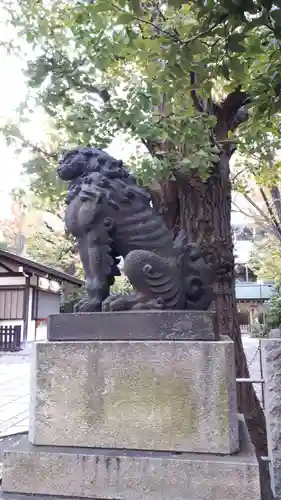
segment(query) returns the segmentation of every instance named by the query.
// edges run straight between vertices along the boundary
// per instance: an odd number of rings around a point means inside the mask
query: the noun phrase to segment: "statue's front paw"
[[[133,309],[138,310],[161,310],[165,309],[165,304],[164,300],[160,296],[159,298],[155,298],[144,300],[140,300],[134,305]]]
[[[105,312],[116,311],[120,311],[124,310],[124,296],[117,294],[115,295],[111,295],[104,300],[102,304],[102,311]]]
[[[86,298],[85,298],[81,300],[75,305],[74,311],[77,312],[97,312],[101,311],[101,302],[96,300],[90,300]]]
[[[106,312],[131,310],[134,306],[136,302],[136,294],[134,293],[128,294],[124,294],[120,293],[122,294],[117,294],[111,295],[104,300],[102,304],[102,311]]]
[[[74,312],[79,312],[83,306],[84,304],[88,303],[88,299],[87,298],[83,298],[74,305]]]

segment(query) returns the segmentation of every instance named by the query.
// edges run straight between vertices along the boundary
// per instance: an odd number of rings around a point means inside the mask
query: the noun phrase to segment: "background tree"
[[[267,327],[270,329],[279,328],[281,327],[281,300],[280,281],[271,299],[269,305],[269,309],[266,318]]]
[[[8,246],[6,241],[1,237],[0,242],[0,249],[3,250],[7,250],[7,248]]]
[[[40,262],[63,271],[67,273],[83,279],[83,273],[79,257],[73,239],[66,234],[63,225],[58,226],[58,224],[53,225],[46,221],[46,217],[43,216],[42,227],[38,230],[31,237],[27,238],[27,250],[28,256],[38,262]]]
[[[244,197],[247,202],[248,208],[235,207],[256,227],[259,238],[255,238],[250,265],[259,278],[279,280],[280,275],[281,251],[281,164],[280,159],[281,145],[280,134],[277,127],[278,121],[273,117],[271,131],[266,130],[260,125],[259,129],[252,128],[245,136],[240,138],[240,149],[241,155],[237,158],[233,178],[233,185]]]
[[[251,269],[256,275],[259,279],[264,280],[275,280],[276,282],[280,282],[281,276],[281,252],[280,243],[276,239],[269,235],[259,242],[255,243],[253,249],[252,253],[250,257],[250,265]]]
[[[19,32],[35,49],[33,61],[29,63],[28,74],[30,88],[38,88],[37,101],[53,119],[58,130],[65,130],[67,147],[74,143],[105,147],[119,131],[129,132],[142,143],[147,153],[142,165],[142,172],[147,183],[157,178],[158,188],[154,194],[154,201],[163,212],[167,223],[176,232],[183,227],[191,241],[195,241],[204,247],[217,272],[214,307],[217,313],[219,334],[230,334],[235,342],[237,376],[248,376],[246,360],[243,352],[237,318],[234,285],[234,263],[230,221],[231,197],[229,160],[235,150],[233,132],[248,116],[245,106],[251,108],[251,122],[257,124],[261,116],[266,127],[271,128],[270,116],[280,110],[280,48],[279,43],[281,11],[269,2],[229,2],[225,0],[192,1],[187,4],[178,0],[145,2],[120,0],[97,0],[93,2],[63,2],[9,3],[7,7]],[[259,451],[264,452],[266,446],[264,420],[252,386],[238,389],[239,407],[243,410],[253,439]]]
[[[8,122],[4,128],[8,143],[12,142],[15,149],[20,155],[24,150],[26,159],[23,165],[23,180],[27,187],[28,194],[18,190],[13,193],[13,212],[19,211],[18,205],[24,206],[24,212],[25,224],[21,223],[22,232],[25,236],[25,253],[31,258],[50,266],[58,268],[68,273],[81,277],[82,270],[80,261],[77,254],[73,238],[65,233],[64,224],[64,207],[66,191],[66,185],[62,183],[56,174],[57,158],[57,153],[62,147],[62,135],[55,131],[51,120],[47,120],[46,136],[43,144],[34,144],[27,140],[18,127]],[[16,224],[13,217],[6,221],[0,221],[0,227],[8,242],[15,233],[14,225],[18,234],[19,219]],[[13,250],[10,244],[7,249]],[[8,227],[10,232],[8,236]]]
[[[12,192],[12,200],[10,209],[11,213],[10,218],[0,219],[0,226],[1,236],[5,245],[5,249],[20,255],[24,254],[26,245],[26,235],[28,231],[28,221],[26,217],[27,207],[27,201],[25,191],[21,189],[17,189]]]

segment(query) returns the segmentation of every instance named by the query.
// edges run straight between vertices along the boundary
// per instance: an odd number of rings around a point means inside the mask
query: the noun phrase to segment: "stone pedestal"
[[[33,346],[30,424],[29,440],[23,439],[7,451],[4,463],[3,487],[6,492],[25,494],[88,498],[97,498],[101,500],[254,500],[260,499],[258,465],[242,421],[239,435],[236,402],[233,342],[228,337],[217,340],[196,340],[196,326],[184,332],[184,340],[168,340],[169,334],[162,340],[147,340],[138,323],[138,340],[132,340],[131,326],[127,328],[127,339],[120,340],[120,332],[111,332],[111,339],[100,340],[100,332],[93,332],[89,341],[62,340],[39,342]],[[163,312],[157,323],[165,321],[170,312]],[[135,321],[141,322],[144,315],[134,315]],[[106,321],[107,315],[101,315],[97,321]],[[182,321],[184,312],[178,312]],[[173,312],[173,324],[177,320]]]
[[[39,495],[46,495],[88,498],[103,500],[113,499],[134,500],[254,500],[260,499],[258,470],[251,446],[247,436],[240,453],[223,457],[207,454],[186,454],[174,455],[168,452],[150,452],[58,447],[32,446],[24,439],[6,454],[4,482],[4,488],[11,492],[31,493]],[[246,425],[241,421],[241,426]]]
[[[33,345],[33,353],[30,425],[30,439],[33,444],[45,445],[173,451],[229,454],[238,451],[238,431],[236,403],[233,346],[230,340],[217,341],[147,341],[40,342]]]

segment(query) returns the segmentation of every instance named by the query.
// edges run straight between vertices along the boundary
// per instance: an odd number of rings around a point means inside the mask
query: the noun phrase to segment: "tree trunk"
[[[205,183],[195,174],[186,175],[178,173],[175,181],[169,181],[162,184],[162,202],[166,210],[165,217],[167,224],[177,232],[180,228],[184,228],[191,242],[196,242],[208,251],[211,249],[211,258],[217,270],[217,277],[214,285],[215,297],[212,309],[216,311],[217,327],[219,335],[228,335],[233,339],[235,347],[236,378],[249,377],[249,372],[245,355],[243,348],[238,320],[235,292],[234,259],[230,216],[231,212],[231,188],[229,180],[229,158],[226,152],[221,155],[220,165],[216,166],[216,171]],[[264,415],[252,384],[248,383],[237,383],[238,411],[244,414],[252,440],[259,455],[267,454],[266,428]]]

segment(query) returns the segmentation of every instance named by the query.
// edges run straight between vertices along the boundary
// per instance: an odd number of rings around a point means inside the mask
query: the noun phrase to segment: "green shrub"
[[[266,322],[269,329],[275,328],[279,328],[281,325],[281,285],[279,285],[276,289],[274,294],[270,300],[268,313],[266,315]]]

